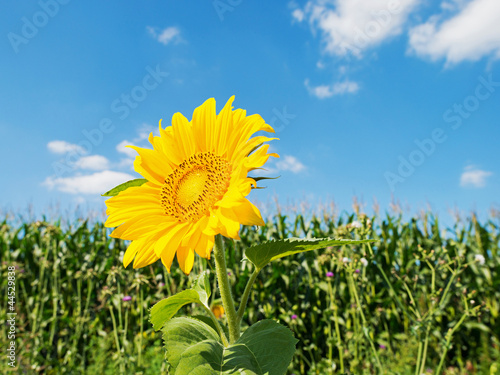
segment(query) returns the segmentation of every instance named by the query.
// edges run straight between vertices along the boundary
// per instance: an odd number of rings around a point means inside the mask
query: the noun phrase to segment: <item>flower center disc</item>
[[[190,221],[196,221],[204,215],[208,214],[209,210],[216,202],[222,198],[228,188],[231,170],[230,166],[225,159],[210,152],[204,152],[195,154],[180,164],[171,174],[166,177],[161,193],[161,203],[167,215],[174,217],[179,221],[183,222]]]

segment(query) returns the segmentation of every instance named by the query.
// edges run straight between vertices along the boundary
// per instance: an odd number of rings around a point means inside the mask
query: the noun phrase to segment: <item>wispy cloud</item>
[[[128,173],[121,171],[128,171],[133,170],[133,164],[134,160],[137,155],[136,151],[124,146],[131,145],[136,145],[148,147],[146,144],[150,134],[158,134],[159,130],[148,124],[141,124],[137,129],[137,135],[130,141],[124,140],[116,146],[116,150],[122,154],[121,160],[115,162],[102,155],[85,155],[85,150],[77,145],[62,141],[53,141],[48,143],[47,147],[51,153],[70,155],[68,153],[75,151],[77,152],[76,158],[70,163],[70,172],[72,176],[65,177],[49,176],[41,184],[50,190],[56,190],[64,193],[77,194],[101,194],[119,184],[135,178]],[[85,174],[84,170],[91,171],[96,171],[96,173],[90,174]]]
[[[280,159],[276,161],[276,169],[279,171],[289,171],[296,174],[301,172],[305,170],[306,169],[305,165],[301,162],[295,157],[291,155],[283,155]]]
[[[128,147],[126,146],[136,146],[136,144],[127,140],[122,140],[116,147],[117,151],[126,155],[130,158],[135,158],[136,155],[137,157],[137,153],[135,150]]]
[[[56,189],[58,191],[73,194],[101,194],[124,182],[136,178],[130,174],[114,171],[106,170],[88,175],[81,175],[69,177],[59,177],[61,178],[48,177],[42,184],[50,190]]]
[[[481,170],[474,166],[471,165],[466,167],[461,175],[460,180],[460,186],[464,187],[468,187],[481,188],[486,186],[486,182],[487,178],[493,174],[492,172]]]
[[[119,164],[120,167],[133,167],[133,162],[136,156],[138,155],[136,151],[126,146],[137,146],[144,147],[143,143],[147,143],[143,141],[148,139],[151,133],[156,136],[159,136],[159,131],[157,127],[154,127],[145,123],[138,127],[137,131],[137,135],[132,141],[126,140],[121,141],[116,147],[116,150],[120,153],[124,154],[127,158],[121,160]]]
[[[80,154],[84,154],[85,152],[83,148],[81,146],[74,144],[69,143],[65,141],[57,140],[53,140],[55,141],[50,141],[47,145],[48,150],[53,153],[58,154],[64,154],[70,152],[76,152]]]
[[[299,22],[301,22],[303,21],[305,17],[305,12],[300,9],[294,9],[292,13],[292,15],[293,19]]]
[[[104,170],[108,169],[110,164],[109,160],[105,157],[100,155],[91,155],[82,157],[75,162],[75,167],[79,169],[94,170]]]
[[[361,58],[366,50],[380,44],[386,40],[402,33],[409,15],[422,0],[401,0],[397,1],[377,0],[338,0],[334,1],[316,0],[309,0],[303,9],[297,8],[292,11],[292,17],[297,22],[308,21],[313,33],[319,30],[324,53],[340,56],[352,55]]]
[[[165,45],[172,43],[177,44],[183,41],[180,34],[180,30],[176,27],[171,26],[161,30],[155,27],[147,26],[146,28],[149,34],[155,39],[159,42]]]
[[[309,79],[306,79],[304,83],[307,89],[311,95],[315,96],[320,99],[323,99],[331,97],[335,95],[340,95],[350,93],[356,93],[359,89],[358,83],[347,80],[340,82],[336,82],[330,85],[311,86]]]
[[[455,64],[465,60],[476,61],[485,56],[491,55],[496,58],[500,58],[500,2],[496,0],[473,0],[467,3],[462,1],[448,4],[444,8],[443,14],[433,16],[426,22],[417,26],[410,30],[409,51],[421,56],[436,60],[444,58],[448,64]],[[453,16],[449,16],[450,10],[455,10],[459,9]]]

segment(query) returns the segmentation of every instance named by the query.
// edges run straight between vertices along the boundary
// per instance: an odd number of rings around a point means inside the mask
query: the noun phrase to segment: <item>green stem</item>
[[[202,304],[203,307],[206,311],[212,320],[220,336],[224,346],[227,347],[229,346],[229,343],[225,334],[220,325],[217,319],[211,310],[211,309],[206,306],[207,305]]]
[[[339,359],[341,371],[341,373],[344,373],[343,347],[341,340],[339,324],[338,319],[338,306],[334,302],[335,291],[333,290],[330,282],[328,282],[328,286],[330,297],[330,305],[334,312],[334,319],[335,329],[337,341],[337,346],[339,353]]]
[[[421,361],[422,352],[422,348],[423,346],[422,342],[419,342],[417,358],[416,363],[415,371],[415,375],[420,375],[419,368],[420,367],[419,365]]]
[[[376,262],[376,265],[388,286],[389,286],[390,293],[398,305],[404,313],[404,315],[410,317],[408,318],[414,322],[415,322],[415,319],[409,314],[408,310],[405,306],[400,300],[397,293],[395,291],[393,286],[379,262]],[[374,253],[370,243],[367,244],[367,245],[371,256],[374,257]]]
[[[240,305],[237,312],[237,321],[238,327],[241,323],[241,321],[243,317],[246,307],[251,291],[253,284],[257,277],[260,271],[261,270],[256,268],[252,274],[246,285],[241,301]]]
[[[420,366],[419,374],[424,373],[426,360],[428,345],[429,337],[430,327],[429,325],[426,331],[425,342],[424,342],[422,358]]]
[[[454,326],[452,330],[448,333],[446,342],[445,349],[442,354],[438,367],[436,374],[437,375],[441,374],[441,370],[444,364],[445,359],[447,352],[448,352],[452,337],[454,333],[460,326],[465,320],[468,314],[464,314],[457,324]]]
[[[116,321],[112,306],[109,306],[109,310],[111,314],[113,326],[113,330],[118,353],[120,358],[120,373],[122,374],[124,373],[122,353],[118,336]]]
[[[354,294],[357,306],[358,311],[362,319],[363,325],[363,332],[368,340],[376,360],[378,368],[379,368],[380,374],[385,374],[382,366],[376,349],[372,339],[367,331],[368,327],[367,321],[365,316],[363,312],[359,297],[357,292],[352,273],[349,273],[349,277],[353,294]]]
[[[214,251],[214,256],[216,267],[216,272],[219,285],[219,288],[223,305],[226,315],[229,329],[230,343],[232,344],[240,337],[240,326],[237,317],[227,273],[223,240],[222,236],[219,234],[215,236]]]
[[[127,305],[125,308],[125,316],[124,327],[122,337],[123,347],[126,347],[127,337],[128,320],[128,316],[129,308]]]
[[[141,286],[140,288],[140,334],[139,338],[138,357],[138,366],[140,367],[142,364],[142,351],[143,331],[143,324],[144,320],[143,313],[143,290]]]

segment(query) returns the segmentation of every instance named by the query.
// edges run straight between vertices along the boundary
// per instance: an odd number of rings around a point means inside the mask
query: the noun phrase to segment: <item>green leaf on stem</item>
[[[196,291],[198,293],[200,301],[206,306],[208,307],[208,301],[211,295],[210,281],[209,280],[208,271],[203,271],[198,277],[195,281],[192,289]]]
[[[153,306],[150,311],[150,321],[156,331],[162,328],[166,322],[173,318],[173,317],[181,307],[187,304],[194,303],[202,303],[199,296],[198,292],[192,289],[188,289],[160,301]]]
[[[110,197],[118,195],[121,192],[129,188],[130,187],[140,186],[149,181],[146,179],[134,179],[121,184],[115,187],[102,195],[104,197]]]
[[[272,261],[294,254],[334,246],[353,245],[371,242],[376,240],[362,240],[332,239],[328,238],[312,239],[288,238],[286,239],[270,241],[248,248],[245,252],[246,257],[255,265],[257,269],[261,269]]]
[[[214,329],[199,320],[183,317],[171,319],[162,329],[166,350],[166,357],[171,366],[173,374],[210,375],[231,375],[235,374],[260,375],[281,375],[285,374],[294,352],[297,341],[289,329],[271,320],[262,320],[248,328],[238,340],[232,345],[225,347]]]
[[[162,300],[154,305],[151,309],[150,314],[150,320],[155,330],[161,329],[165,323],[171,319],[177,312],[180,308],[187,304],[193,303],[204,304],[208,309],[208,301],[211,294],[210,284],[207,271],[203,271],[198,277],[193,284],[193,288],[185,290],[172,296]]]

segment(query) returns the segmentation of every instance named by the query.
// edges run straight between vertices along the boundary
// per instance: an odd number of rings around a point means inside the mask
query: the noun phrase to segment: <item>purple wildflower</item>
[[[333,272],[330,272],[330,271],[326,273],[326,277],[331,278],[334,276]]]
[[[295,314],[293,314],[291,317],[292,320],[295,320],[299,317]]]
[[[381,344],[379,345],[380,349],[386,349],[387,347],[385,345]]]
[[[357,269],[356,268],[355,273],[360,273],[360,271],[361,270]]]
[[[133,298],[132,297],[127,295],[126,297],[125,295],[122,299],[122,301],[129,301]]]

